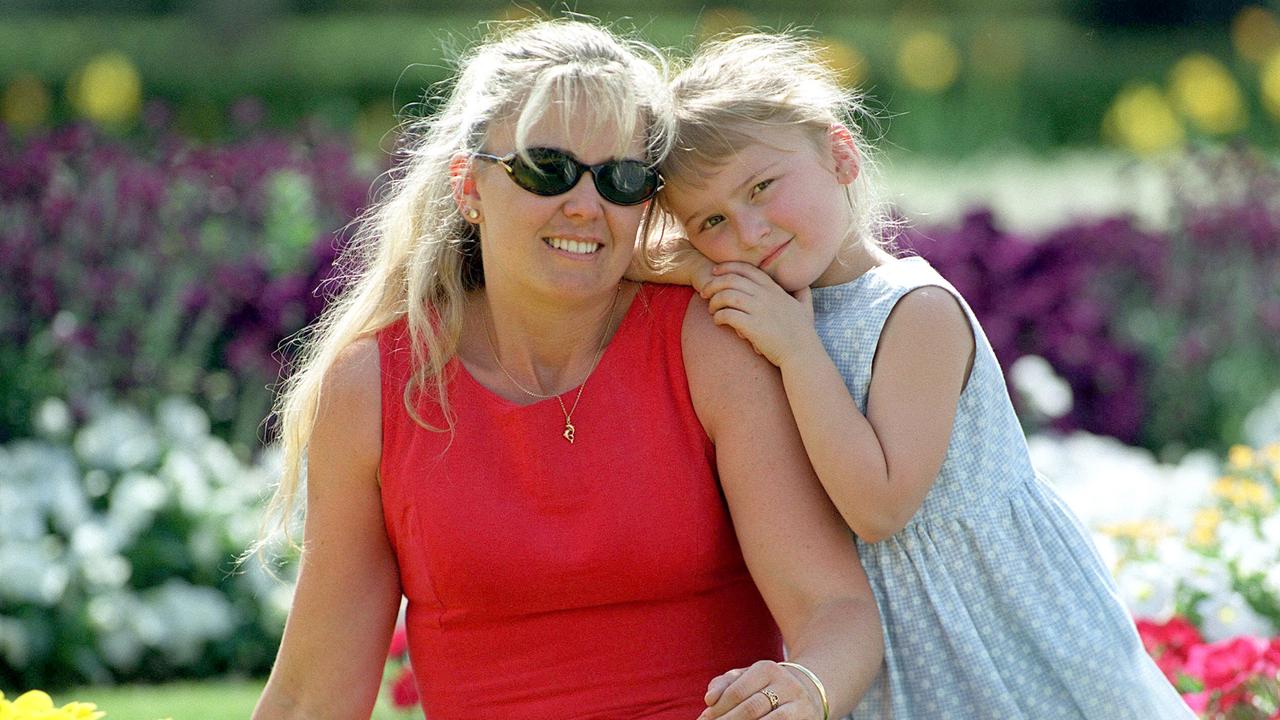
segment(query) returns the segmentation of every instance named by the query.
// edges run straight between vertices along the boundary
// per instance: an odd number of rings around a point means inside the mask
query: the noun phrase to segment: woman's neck
[[[531,394],[550,395],[560,394],[581,384],[592,371],[620,322],[638,286],[626,282],[597,296],[572,303],[540,303],[489,289],[474,292],[468,297],[458,352],[459,358],[480,383],[513,400],[527,399]]]

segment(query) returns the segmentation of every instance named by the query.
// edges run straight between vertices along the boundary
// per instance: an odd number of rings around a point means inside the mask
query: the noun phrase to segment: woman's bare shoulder
[[[381,375],[378,343],[374,336],[365,336],[354,341],[339,352],[324,377],[317,414],[314,441],[323,442],[331,438],[339,441],[350,450],[377,455],[381,444]]]

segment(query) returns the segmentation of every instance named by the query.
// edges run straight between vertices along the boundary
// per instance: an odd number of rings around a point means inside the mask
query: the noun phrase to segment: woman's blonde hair
[[[795,33],[753,33],[705,41],[670,84],[676,125],[673,147],[660,166],[664,178],[694,184],[749,145],[767,143],[770,128],[799,127],[807,131],[818,152],[830,152],[828,133],[832,125],[839,122],[849,129],[859,154],[859,174],[847,190],[852,216],[849,246],[856,243],[885,246],[894,226],[889,210],[876,191],[876,161],[862,124],[878,125],[860,93],[843,87],[839,73],[822,59],[819,45]],[[661,234],[646,234],[646,257],[657,267],[663,267],[651,242]],[[666,190],[658,196],[661,204],[667,196]]]
[[[305,455],[318,410],[322,384],[342,349],[406,317],[413,372],[403,394],[403,404],[416,422],[435,431],[451,431],[445,365],[455,353],[461,328],[463,295],[484,285],[479,232],[459,214],[449,167],[455,155],[484,149],[490,130],[500,122],[513,126],[517,151],[524,153],[530,130],[543,118],[557,119],[568,129],[572,121],[587,121],[587,133],[615,132],[618,156],[627,153],[638,134],[643,137],[646,159],[656,166],[669,150],[672,126],[665,63],[660,52],[641,41],[623,38],[600,26],[583,20],[543,20],[534,22],[496,25],[486,39],[458,59],[456,78],[433,99],[442,103],[434,115],[405,123],[397,167],[390,173],[380,198],[356,223],[357,231],[340,259],[346,289],[330,302],[320,318],[300,336],[297,369],[285,381],[273,412],[283,453],[283,476],[269,504],[257,550],[263,550],[270,538],[281,537],[296,549],[291,530],[301,513],[300,486],[305,477]],[[425,395],[440,405],[446,420],[445,427],[430,427],[415,410],[418,400]]]

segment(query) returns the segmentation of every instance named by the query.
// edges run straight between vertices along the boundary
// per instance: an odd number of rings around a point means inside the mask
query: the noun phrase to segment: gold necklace
[[[575,412],[582,395],[586,383],[601,359],[621,288],[620,284],[612,300],[594,359],[588,372],[579,385],[573,404],[570,408],[566,408],[560,395],[541,394],[528,389],[513,377],[502,364],[491,336],[492,326],[491,311],[486,314],[486,340],[496,363],[505,376],[520,390],[530,396],[541,399],[555,398],[559,404],[565,419],[565,424],[562,435],[571,445],[575,440],[575,427],[571,421],[571,415]]]

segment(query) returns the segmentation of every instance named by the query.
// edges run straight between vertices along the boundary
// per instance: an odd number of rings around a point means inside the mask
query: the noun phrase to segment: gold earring
[[[466,210],[465,215],[469,220],[474,221],[478,220],[480,214],[478,210],[473,207]]]

